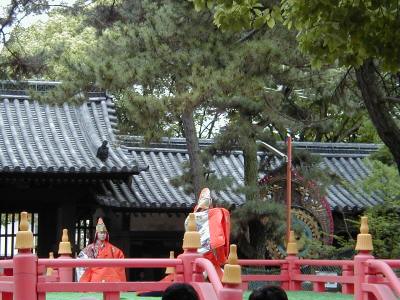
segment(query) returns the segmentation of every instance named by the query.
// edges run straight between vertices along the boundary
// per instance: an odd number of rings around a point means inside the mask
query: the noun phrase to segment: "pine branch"
[[[389,101],[392,102],[397,103],[395,104],[400,104],[400,98],[394,97],[384,97],[384,99]]]
[[[343,90],[346,86],[346,80],[350,72],[353,68],[354,67],[349,67],[344,75],[336,86],[331,96],[331,100],[339,98],[339,96],[338,94],[343,92]]]
[[[220,115],[218,112],[216,112],[213,119],[210,124],[211,124],[210,128],[208,132],[207,138],[211,138],[213,130],[215,126],[216,122],[218,119]]]
[[[252,30],[247,33],[241,38],[235,42],[235,44],[239,44],[244,42],[248,40],[254,35],[258,32],[258,29],[254,29]]]

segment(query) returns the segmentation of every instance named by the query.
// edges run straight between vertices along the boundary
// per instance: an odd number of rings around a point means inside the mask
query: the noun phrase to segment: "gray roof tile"
[[[82,105],[76,106],[65,103],[61,105],[52,105],[40,103],[23,95],[9,95],[5,97],[0,94],[0,172],[24,173],[28,172],[85,173],[95,174],[100,173],[104,175],[109,174],[111,179],[114,174],[138,174],[138,169],[136,163],[126,149],[119,146],[115,137],[115,124],[111,121],[116,119],[114,105],[109,97],[98,97],[90,99]],[[103,140],[107,140],[109,144],[109,157],[104,163],[96,157],[97,150]]]
[[[150,165],[149,171],[133,177],[130,187],[125,183],[117,184],[105,183],[106,186],[111,192],[106,199],[104,195],[98,197],[100,202],[106,205],[106,200],[114,195],[119,197],[123,189],[125,199],[119,204],[118,200],[113,200],[112,206],[118,206],[142,208],[162,208],[187,208],[193,206],[195,202],[194,197],[186,195],[181,189],[173,187],[170,183],[171,178],[181,175],[183,171],[182,163],[187,161],[188,157],[184,139],[164,139],[160,142],[147,148],[142,147],[136,142],[131,141],[136,137],[120,137],[134,157],[139,157],[138,161]],[[381,201],[377,195],[368,196],[355,185],[357,181],[363,178],[370,172],[362,159],[378,149],[380,145],[368,144],[323,143],[295,142],[294,147],[298,149],[307,149],[313,154],[322,156],[321,168],[325,168],[339,176],[351,186],[350,191],[347,186],[335,184],[328,187],[326,197],[331,208],[354,209],[360,209],[374,205]],[[210,166],[218,177],[231,176],[237,185],[243,185],[243,154],[239,151],[235,151],[226,155],[215,155]],[[244,203],[244,195],[237,194],[229,189],[218,194],[218,199],[237,205]],[[212,140],[200,140],[200,146],[205,147],[212,144]]]
[[[171,186],[170,179],[183,174],[182,164],[188,160],[185,139],[178,138],[166,139],[147,148],[139,146],[142,138],[121,136],[122,144],[117,138],[115,106],[111,99],[98,94],[80,106],[65,104],[52,106],[31,100],[23,93],[0,90],[0,173],[45,172],[68,173],[105,174],[110,178],[119,173],[138,174],[137,165],[150,165],[149,171],[132,177],[131,184],[125,182],[115,183],[109,179],[103,182],[97,198],[100,203],[107,206],[133,208],[187,208],[193,206],[195,202],[194,198],[185,194],[182,189]],[[370,166],[362,159],[378,149],[379,145],[369,144],[322,143],[303,142],[293,144],[296,149],[306,149],[315,154],[324,157],[320,166],[338,175],[351,185],[369,174]],[[348,190],[347,186],[333,185],[327,188],[327,200],[332,208],[347,208],[351,209],[368,207],[381,201],[378,195],[368,196],[356,187]],[[241,151],[233,151],[229,154],[214,156],[211,166],[217,176],[231,176],[234,180],[235,187],[243,185],[243,156]],[[243,203],[245,197],[228,189],[218,195],[219,199],[238,205]],[[105,163],[96,158],[97,149],[103,140],[108,140],[110,149],[109,158]],[[200,140],[200,147],[206,147],[212,144],[213,140]]]

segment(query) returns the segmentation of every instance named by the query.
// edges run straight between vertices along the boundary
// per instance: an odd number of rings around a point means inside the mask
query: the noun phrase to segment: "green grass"
[[[316,293],[304,291],[299,292],[288,292],[289,300],[321,300],[329,298],[329,300],[348,300],[353,299],[353,295],[343,295],[339,293]],[[102,300],[103,298],[101,293],[47,293],[46,300],[78,300],[81,298],[89,298],[87,297],[95,298],[99,300]],[[156,297],[139,297],[134,294],[136,293],[121,293],[121,299],[126,300],[159,300],[162,298]],[[243,298],[245,300],[247,300],[250,292],[246,292]]]

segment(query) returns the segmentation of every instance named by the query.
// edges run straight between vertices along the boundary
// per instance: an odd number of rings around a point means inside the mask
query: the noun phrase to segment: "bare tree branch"
[[[245,35],[235,42],[235,44],[241,43],[246,41],[252,37],[256,32],[257,34],[258,29],[254,29],[250,31],[245,34]]]
[[[331,96],[331,100],[332,99],[338,98],[338,94],[341,93],[346,85],[346,80],[352,69],[352,67],[349,67],[344,75],[336,86]]]
[[[384,97],[384,99],[389,101],[392,102],[399,104],[400,104],[400,98],[394,97],[388,96],[390,97]]]

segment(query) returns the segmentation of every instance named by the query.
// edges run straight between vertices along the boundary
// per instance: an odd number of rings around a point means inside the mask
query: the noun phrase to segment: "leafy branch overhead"
[[[312,66],[316,68],[323,68],[330,65],[352,67],[355,71],[355,80],[370,118],[380,138],[385,144],[393,155],[400,173],[400,128],[398,124],[397,106],[400,102],[399,91],[388,88],[386,77],[396,77],[395,86],[399,87],[400,81],[398,74],[400,67],[400,30],[399,6],[397,0],[380,1],[338,0],[319,1],[283,0],[279,2],[255,0],[232,1],[214,0],[216,1],[197,0],[193,2],[197,9],[210,8],[214,13],[214,22],[222,29],[247,30],[266,23],[268,18],[281,21],[289,29],[293,27],[297,30],[297,39],[300,50],[310,58]],[[258,23],[261,14],[269,15],[264,22]],[[279,9],[274,9],[275,5],[279,5]]]
[[[206,0],[188,0],[193,2],[197,11],[207,8],[215,10],[214,17],[214,24],[223,30],[232,29],[237,31],[242,30],[257,29],[266,24],[268,27],[273,28],[277,22],[283,21],[280,8],[277,1],[270,1],[270,3],[265,3],[265,1],[259,1],[245,0],[241,1],[221,0],[212,1]]]
[[[214,23],[223,30],[245,30],[259,28],[266,24],[271,28],[278,22],[283,22],[289,29],[293,27],[298,31],[298,39],[301,49],[307,53],[315,66],[320,67],[324,64],[338,61],[339,65],[359,67],[367,59],[373,57],[380,58],[385,69],[393,72],[397,71],[400,65],[400,51],[398,44],[400,34],[398,30],[400,23],[398,16],[399,5],[397,0],[385,1],[366,1],[334,0],[322,1],[314,0],[310,1],[288,0],[277,1],[245,0],[238,1],[228,0],[191,0],[198,11],[207,8],[214,10]]]

